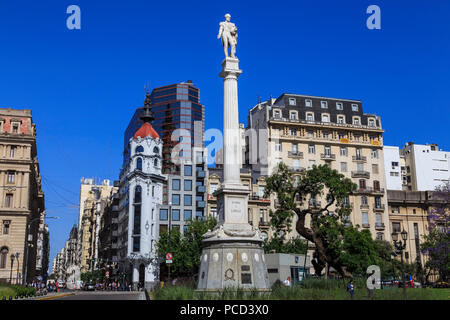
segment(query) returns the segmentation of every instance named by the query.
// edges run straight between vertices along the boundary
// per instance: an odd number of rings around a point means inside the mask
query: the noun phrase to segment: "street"
[[[145,296],[144,292],[120,292],[98,291],[78,291],[66,290],[65,292],[61,292],[57,295],[61,295],[61,297],[55,297],[50,300],[145,300]]]

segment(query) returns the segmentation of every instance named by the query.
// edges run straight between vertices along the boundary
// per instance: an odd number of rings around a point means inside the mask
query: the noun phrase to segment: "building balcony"
[[[362,209],[369,209],[369,205],[367,204],[361,204],[360,207]]]
[[[320,156],[322,160],[335,160],[336,158],[335,154],[332,154],[322,153]]]
[[[288,151],[288,157],[295,158],[303,159],[303,152],[295,151]]]
[[[321,202],[319,201],[315,201],[313,202],[309,202],[308,204],[308,208],[312,210],[317,210],[321,209]]]
[[[306,171],[306,168],[302,167],[296,167],[290,166],[289,169],[294,172],[302,172]]]
[[[379,188],[375,189],[371,187],[366,187],[362,188],[360,187],[354,191],[354,194],[369,194],[380,195],[384,195],[384,188]]]
[[[374,207],[374,211],[377,212],[384,212],[385,210],[385,206],[383,203],[382,205],[376,206]]]
[[[362,227],[365,228],[370,228],[370,224],[364,224],[363,222]]]
[[[385,227],[384,223],[376,223],[375,225],[375,229],[378,230],[384,230],[385,228]]]
[[[365,156],[352,156],[352,161],[361,163],[365,163],[367,161],[367,157]]]
[[[269,222],[264,221],[260,221],[259,224],[259,228],[262,229],[269,229],[270,227],[270,226]]]
[[[351,177],[354,178],[364,178],[369,179],[370,177],[370,172],[366,171],[352,171],[351,173]]]
[[[205,178],[206,176],[206,172],[202,170],[198,170],[196,173],[197,178]]]
[[[206,204],[205,201],[196,201],[196,204],[198,208],[205,208]]]
[[[206,186],[197,186],[196,190],[197,190],[198,193],[205,193],[206,191]]]

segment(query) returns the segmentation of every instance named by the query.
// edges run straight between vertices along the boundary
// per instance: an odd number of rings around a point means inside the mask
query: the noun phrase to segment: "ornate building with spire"
[[[162,203],[163,193],[163,184],[166,179],[162,174],[162,153],[163,143],[159,136],[150,123],[154,119],[150,107],[150,97],[147,91],[143,112],[139,115],[143,123],[127,143],[128,156],[121,171],[119,182],[119,205],[120,211],[118,217],[118,248],[119,272],[125,276],[125,281],[132,282],[134,288],[143,287],[150,289],[159,284],[159,263],[156,252],[156,244],[159,237],[158,218],[159,208]]]

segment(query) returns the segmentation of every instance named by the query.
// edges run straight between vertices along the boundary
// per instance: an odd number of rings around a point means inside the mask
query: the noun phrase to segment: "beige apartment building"
[[[111,185],[109,180],[103,180],[101,183],[95,184],[93,179],[81,179],[80,202],[78,238],[78,254],[77,264],[80,269],[80,274],[92,270],[96,268],[99,262],[98,258],[99,256],[101,218],[109,199],[113,193],[117,192],[117,188]]]
[[[292,94],[284,94],[276,99],[271,99],[252,108],[249,112],[246,134],[245,160],[256,176],[267,176],[272,174],[278,163],[283,162],[291,168],[294,173],[298,175],[314,165],[326,164],[352,180],[359,187],[347,200],[353,209],[348,222],[370,230],[373,237],[390,241],[389,214],[388,216],[383,155],[383,131],[380,117],[374,114],[363,113],[362,102],[358,100],[340,99]],[[324,199],[309,199],[309,206],[317,206]],[[272,209],[276,204],[276,199],[272,199]],[[296,236],[295,230],[290,236]]]
[[[36,136],[36,127],[32,120],[31,110],[20,110],[8,108],[1,108],[0,113],[0,225],[0,280],[9,282],[12,277],[12,283],[22,282],[24,276],[26,255],[28,255],[27,277],[30,282],[36,275],[36,267],[38,240],[43,237],[38,234],[46,229],[41,227],[45,216],[44,194],[41,187],[41,176],[37,157]],[[41,268],[49,263],[42,260],[38,261]],[[29,241],[28,251],[26,245],[26,239]],[[49,255],[40,252],[44,258]],[[26,229],[29,224],[29,235]]]

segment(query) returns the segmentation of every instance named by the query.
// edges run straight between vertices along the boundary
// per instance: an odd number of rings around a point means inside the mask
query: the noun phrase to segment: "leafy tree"
[[[433,201],[435,204],[428,216],[429,228],[429,233],[424,236],[424,241],[421,246],[422,253],[427,256],[426,268],[439,274],[441,280],[448,281],[450,274],[449,248],[450,244],[449,224],[450,220],[450,184],[448,183],[438,188],[433,193]]]
[[[157,244],[157,252],[165,263],[165,257],[166,253],[171,252],[173,255],[173,262],[170,266],[171,274],[175,276],[192,276],[198,273],[200,262],[201,253],[203,248],[202,237],[208,230],[212,230],[215,226],[217,222],[214,218],[209,218],[206,220],[192,220],[188,225],[187,229],[183,235],[176,229],[172,229],[170,235],[170,248],[169,245],[169,236],[168,232],[162,233]],[[161,267],[161,273],[167,273],[167,265],[163,263]]]
[[[265,190],[266,196],[272,193],[276,194],[280,210],[275,213],[282,213],[286,216],[293,212],[297,215],[296,231],[303,237],[315,244],[314,260],[312,262],[316,272],[320,274],[327,264],[337,270],[342,277],[353,277],[347,269],[344,263],[349,261],[341,255],[344,249],[344,233],[352,227],[344,225],[351,210],[350,206],[345,201],[346,197],[358,187],[352,181],[326,165],[314,166],[296,180],[290,170],[284,163],[280,163],[275,173],[266,179],[266,186]],[[319,196],[326,201],[324,206],[319,205],[315,202],[308,204]],[[308,215],[311,219],[311,226],[307,227],[305,222]],[[332,206],[336,207],[334,214],[329,211]]]
[[[83,273],[80,275],[80,279],[84,282],[98,282],[102,280],[103,278],[103,271],[101,270],[93,270],[95,271],[91,271]]]

